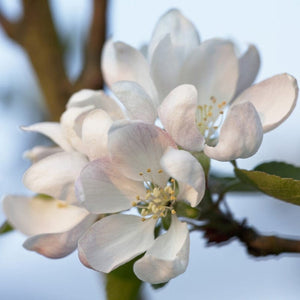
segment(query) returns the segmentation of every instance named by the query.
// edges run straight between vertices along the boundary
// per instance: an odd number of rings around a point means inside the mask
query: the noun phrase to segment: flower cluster
[[[207,157],[221,161],[226,161],[249,157],[256,153],[262,141],[263,133],[274,129],[288,117],[295,106],[298,90],[296,80],[288,74],[279,74],[252,86],[260,66],[259,54],[254,45],[250,45],[244,54],[238,55],[238,49],[230,40],[212,39],[200,43],[200,38],[193,24],[177,10],[171,10],[161,17],[154,30],[146,55],[124,43],[108,41],[103,50],[102,69],[106,83],[118,100],[110,97],[102,91],[82,90],[71,97],[59,123],[49,122],[35,124],[22,129],[41,133],[52,139],[57,147],[36,147],[25,154],[32,160],[32,165],[24,175],[24,184],[37,195],[32,197],[8,196],[4,199],[4,211],[9,221],[13,226],[29,236],[24,245],[28,249],[55,258],[65,256],[78,248],[80,260],[86,266],[106,273],[144,253],[134,264],[134,271],[139,279],[152,283],[165,282],[184,272],[188,264],[189,252],[189,228],[177,213],[177,204],[183,201],[196,208],[204,196],[206,185],[205,175],[200,163],[193,154],[203,152]]]

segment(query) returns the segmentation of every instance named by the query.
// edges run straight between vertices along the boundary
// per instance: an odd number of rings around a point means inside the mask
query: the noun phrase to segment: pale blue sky
[[[262,59],[262,65],[258,81],[279,73],[287,72],[300,79],[300,0],[225,0],[196,1],[192,0],[159,0],[153,1],[139,0],[114,0],[111,6],[109,36],[126,42],[137,47],[149,40],[151,32],[158,17],[174,6],[181,9],[184,14],[193,21],[199,30],[202,39],[218,36],[231,38],[238,42],[250,42],[256,44],[260,51]],[[168,299],[243,300],[297,300],[300,296],[300,256],[287,256],[265,260],[249,257],[243,247],[237,241],[221,248],[216,247],[206,248],[200,234],[194,232],[191,239],[191,258],[187,271],[159,291],[153,291],[147,286],[148,299]],[[22,249],[24,236],[15,232],[1,238],[0,269],[0,298],[17,300],[30,299],[56,300],[65,299],[104,299],[103,292],[98,283],[98,274],[83,267],[79,262],[76,254],[60,260],[50,260]],[[42,104],[36,109],[39,96],[33,96],[26,91],[30,85],[36,93],[35,81],[25,56],[22,51],[11,42],[0,31],[0,111],[1,115],[0,138],[3,145],[0,150],[0,193],[21,193],[25,191],[21,183],[22,174],[28,164],[21,159],[21,152],[34,143],[33,136],[21,133],[17,126],[39,121]],[[247,217],[249,222],[265,233],[277,233],[300,236],[300,207],[291,206],[266,196],[248,196],[234,195],[229,198],[229,203],[237,217],[241,219]],[[300,140],[299,123],[300,109],[299,104],[290,118],[276,130],[265,135],[263,143],[257,154],[250,159],[238,162],[244,167],[250,167],[263,161],[280,160],[300,165]],[[53,0],[52,5],[56,22],[63,37],[73,33],[71,54],[67,64],[70,76],[75,77],[80,67],[80,50],[78,46],[88,28],[91,3],[86,0]],[[0,5],[4,7],[9,16],[14,17],[19,14],[18,1],[8,0],[0,0]],[[9,94],[13,101],[4,101],[8,96],[2,91],[11,90],[17,91]],[[224,167],[219,162],[215,167]],[[228,163],[226,170],[231,169]],[[0,222],[3,217],[0,211]]]

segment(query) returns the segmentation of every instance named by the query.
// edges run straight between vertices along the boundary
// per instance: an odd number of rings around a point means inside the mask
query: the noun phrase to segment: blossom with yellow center
[[[134,267],[135,274],[142,280],[154,283],[159,283],[167,281],[185,271],[188,262],[189,248],[189,237],[187,225],[178,219],[174,206],[176,201],[188,201],[192,207],[198,205],[204,195],[205,187],[205,177],[201,165],[191,154],[183,150],[178,150],[173,141],[167,133],[156,126],[139,122],[125,122],[114,125],[109,132],[108,144],[111,156],[104,159],[93,161],[82,171],[77,184],[77,194],[87,209],[93,213],[115,213],[134,208],[138,210],[134,215],[126,214],[114,214],[99,221],[92,226],[79,242],[79,256],[83,263],[101,272],[109,272],[140,254],[146,252],[142,258],[135,262]],[[154,234],[154,229],[159,219],[171,216],[171,223],[168,231],[155,239]]]

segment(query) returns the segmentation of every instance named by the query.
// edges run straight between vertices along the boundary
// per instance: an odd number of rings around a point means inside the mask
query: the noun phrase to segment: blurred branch
[[[85,64],[81,75],[75,84],[72,84],[68,78],[64,66],[64,53],[55,28],[48,1],[46,0],[22,0],[24,14],[22,19],[17,23],[13,23],[9,21],[0,13],[0,23],[7,35],[23,47],[27,53],[30,59],[37,76],[51,116],[55,120],[59,119],[61,114],[65,110],[65,105],[71,94],[80,89],[85,87],[87,88],[98,89],[102,87],[102,79],[100,71],[100,62],[101,50],[105,39],[106,23],[106,12],[107,0],[94,0],[94,13],[88,42],[86,47]]]
[[[221,244],[236,239],[240,241],[246,246],[248,253],[256,257],[272,255],[278,255],[284,253],[300,253],[300,240],[296,240],[279,237],[274,235],[270,236],[260,234],[257,230],[251,227],[247,226],[245,221],[241,222],[238,222],[233,218],[231,213],[224,213],[217,205],[213,205],[201,215],[200,219],[206,223],[200,226],[195,226],[195,229],[202,230],[209,246],[210,245]]]
[[[77,90],[84,88],[98,89],[102,88],[103,84],[103,80],[102,75],[100,70],[101,56],[102,48],[105,41],[106,35],[106,19],[107,1],[103,0],[94,0],[93,18],[92,19],[89,35],[85,50],[84,66],[81,74],[75,85]]]

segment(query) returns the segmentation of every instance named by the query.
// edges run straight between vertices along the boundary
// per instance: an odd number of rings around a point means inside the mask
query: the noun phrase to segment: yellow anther
[[[171,196],[170,199],[171,200],[176,200],[176,197],[175,196]]]
[[[218,129],[218,126],[213,126],[213,127],[215,130]]]
[[[131,205],[135,207],[137,204],[134,200],[131,204]]]
[[[152,217],[153,219],[157,219],[159,217],[157,215],[153,215]]]
[[[140,200],[140,196],[138,194],[136,197],[136,200]]]
[[[143,173],[141,172],[138,174],[141,176],[143,176]]]
[[[59,201],[58,203],[57,201],[57,206],[60,208],[64,208],[68,206],[68,203],[67,203],[63,201]]]
[[[210,99],[213,103],[216,103],[216,98],[213,96],[211,96]]]
[[[173,183],[175,182],[175,179],[171,178],[173,179],[169,180]]]
[[[205,116],[203,119],[206,123],[207,119]]]
[[[151,171],[151,169],[149,168],[146,170],[149,174]]]
[[[220,111],[219,114],[221,114],[221,115],[225,113],[222,111]]]
[[[144,218],[141,218],[141,221],[144,221],[142,222],[146,221],[146,218],[142,217]]]
[[[202,127],[202,123],[200,121],[197,125],[200,127],[201,125]]]
[[[171,212],[173,215],[176,214],[176,211],[173,209],[172,208]]]
[[[164,170],[160,169],[159,168],[158,173],[163,173],[163,171]]]
[[[210,117],[212,116],[212,112],[210,110],[207,115]]]
[[[226,105],[226,101],[223,101],[222,104],[222,106],[225,106]]]

